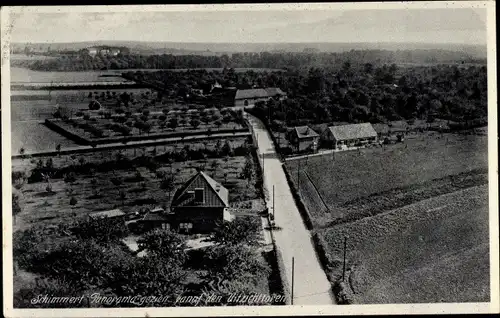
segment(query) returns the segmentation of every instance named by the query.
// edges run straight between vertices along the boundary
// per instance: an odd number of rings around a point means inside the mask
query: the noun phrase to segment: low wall
[[[55,121],[48,119],[45,120],[45,125],[49,128],[69,139],[74,141],[79,144],[88,145],[90,144],[90,141],[86,138],[79,135],[74,132],[68,130],[58,125]]]

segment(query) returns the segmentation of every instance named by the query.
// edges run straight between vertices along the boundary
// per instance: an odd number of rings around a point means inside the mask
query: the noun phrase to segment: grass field
[[[300,159],[301,173],[300,185],[304,200],[314,218],[323,219],[334,219],[346,216],[340,208],[359,198],[364,198],[391,190],[424,183],[428,181],[475,170],[487,168],[487,137],[483,136],[445,134],[441,135],[417,134],[411,136],[403,143],[386,146],[385,148],[370,148],[312,157],[307,159]],[[296,184],[299,160],[291,160],[286,163],[293,180]],[[310,189],[315,186],[319,195],[326,204],[318,206],[317,195]]]
[[[74,83],[85,82],[106,82],[125,81],[120,75],[128,70],[84,71],[86,72],[48,72],[36,71],[25,68],[17,67],[10,67],[10,79],[11,83],[50,83],[51,81],[56,82]],[[116,75],[114,76],[107,76],[103,77],[102,75]]]
[[[51,180],[52,194],[46,191],[47,184],[43,182],[24,184],[21,197],[22,212],[18,215],[15,230],[29,227],[34,224],[57,224],[85,216],[89,213],[97,211],[112,209],[116,207],[121,208],[126,212],[137,211],[140,207],[168,206],[175,190],[170,193],[160,188],[160,181],[155,173],[145,168],[137,168],[142,177],[142,181],[135,178],[137,172],[133,170],[110,172],[98,172],[93,175],[78,175],[74,184],[69,184],[60,179]],[[252,182],[240,178],[245,162],[245,157],[232,157],[227,159],[213,159],[173,163],[171,168],[166,164],[159,167],[157,171],[172,172],[175,177],[175,189],[176,189],[196,173],[196,169],[201,166],[205,167],[204,171],[228,189],[230,202],[238,202],[256,199],[259,195]],[[124,182],[119,186],[113,185],[110,180],[118,175]],[[75,197],[78,203],[73,206],[69,205],[71,196]],[[120,196],[120,191],[126,192],[126,196],[123,200]],[[69,189],[73,190],[72,194],[68,193]],[[96,181],[92,185],[92,180]]]
[[[348,236],[347,253],[347,264],[350,269],[349,282],[354,292],[356,303],[396,303],[449,302],[489,302],[489,275],[488,186],[479,186],[439,196],[358,221],[319,230],[327,242],[330,253],[338,260],[342,259],[344,236]],[[342,273],[342,262],[332,270],[337,279]]]

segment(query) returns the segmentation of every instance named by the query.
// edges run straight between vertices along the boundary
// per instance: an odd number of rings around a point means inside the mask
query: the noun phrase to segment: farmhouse
[[[288,139],[291,145],[295,147],[296,151],[300,152],[305,151],[311,151],[316,152],[318,147],[318,143],[320,136],[312,129],[307,126],[299,126],[293,128],[288,135]]]
[[[171,211],[173,214],[174,224],[171,224],[172,227],[177,227],[179,231],[190,232],[207,232],[211,231],[220,223],[226,220],[230,222],[231,218],[227,209],[229,206],[228,197],[228,190],[201,170],[187,181],[182,187],[178,189],[174,195],[171,206]]]
[[[123,219],[126,215],[126,213],[125,213],[119,209],[112,209],[114,210],[110,210],[98,212],[90,214],[89,213],[89,218],[93,220],[104,219]]]
[[[375,142],[377,139],[377,133],[374,129],[370,123],[363,123],[361,124],[354,124],[335,126],[330,126],[322,133],[321,138],[323,145],[337,149],[341,148],[350,147],[361,144],[365,144]]]
[[[273,87],[267,88],[243,89],[237,90],[234,99],[234,106],[246,106],[255,104],[256,102],[269,100],[271,98],[277,98],[282,99],[286,97],[286,95],[280,88]]]

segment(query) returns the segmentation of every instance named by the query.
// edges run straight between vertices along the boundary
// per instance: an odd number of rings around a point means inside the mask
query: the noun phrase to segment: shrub
[[[354,296],[351,289],[350,289],[346,283],[341,281],[336,281],[333,285],[332,289],[334,292],[338,304],[353,304],[354,302]]]

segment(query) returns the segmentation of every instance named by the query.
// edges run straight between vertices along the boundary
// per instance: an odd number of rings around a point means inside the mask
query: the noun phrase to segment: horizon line
[[[415,42],[393,41],[384,41],[378,42],[374,41],[350,42],[319,41],[311,42],[303,41],[305,42],[213,42],[191,41],[160,41],[126,40],[88,40],[84,41],[77,41],[67,42],[63,41],[59,42],[35,42],[31,41],[21,42],[11,42],[11,44],[69,44],[73,44],[93,42],[125,42],[148,43],[171,43],[194,44],[366,44],[414,44],[437,45],[453,45],[476,46],[487,46],[487,44],[477,44],[454,42]]]

